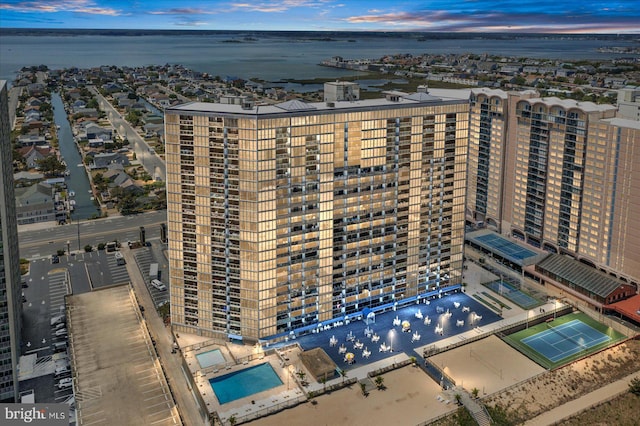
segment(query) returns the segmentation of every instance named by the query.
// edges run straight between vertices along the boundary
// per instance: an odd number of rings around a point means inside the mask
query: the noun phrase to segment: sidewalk
[[[640,378],[640,371],[639,371],[615,382],[611,383],[581,397],[566,403],[525,422],[525,426],[542,426],[551,425],[575,415],[582,411],[609,399],[628,390],[629,382],[634,378]]]
[[[151,335],[157,343],[157,351],[179,412],[183,421],[184,425],[207,425],[201,414],[197,404],[192,393],[193,392],[182,371],[181,353],[171,353],[173,340],[170,328],[165,326],[162,320],[157,313],[152,298],[147,289],[134,257],[132,250],[124,247],[120,248],[125,258],[128,272],[139,304],[145,307],[144,316]]]

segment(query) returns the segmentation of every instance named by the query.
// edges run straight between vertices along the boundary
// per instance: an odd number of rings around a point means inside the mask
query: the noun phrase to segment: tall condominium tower
[[[395,92],[376,100],[340,101],[308,104],[296,100],[268,106],[191,103],[168,109],[165,114],[170,275],[172,321],[177,330],[213,336],[240,336],[251,341],[291,331],[323,321],[394,303],[461,282],[469,108],[467,100],[438,98],[423,92],[409,95]]]
[[[18,401],[18,373],[17,368],[20,354],[21,320],[22,307],[20,277],[19,252],[15,203],[11,144],[7,89],[7,82],[0,79],[0,401]]]
[[[567,254],[633,282],[640,281],[640,191],[640,170],[633,166],[640,160],[640,122],[617,118],[615,106],[540,97],[533,91],[507,93],[495,90],[474,89],[471,96],[469,193],[467,207],[467,216],[548,251]]]

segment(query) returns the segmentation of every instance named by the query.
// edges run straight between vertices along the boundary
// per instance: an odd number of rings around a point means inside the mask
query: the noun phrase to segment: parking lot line
[[[101,423],[103,423],[107,422],[107,419],[103,418],[102,419],[98,419],[90,422],[83,422],[83,426],[93,425]],[[84,412],[83,414],[83,419],[84,417]]]
[[[174,416],[168,416],[170,417],[165,417],[159,420],[155,421],[154,421],[148,424],[152,424],[151,425],[163,422],[170,421],[172,420],[173,422],[173,424],[178,424],[173,417]]]
[[[171,405],[167,402],[169,401],[165,401],[160,403],[152,405],[145,407],[148,409],[159,406],[160,405],[164,405],[168,408],[167,409],[171,410]]]
[[[148,406],[150,408],[154,406],[159,405],[164,403],[168,403],[169,399],[167,397],[166,393],[163,392],[163,393],[153,397],[143,399],[145,400],[143,401],[148,401],[160,398],[162,398],[165,400],[162,402],[154,405]]]

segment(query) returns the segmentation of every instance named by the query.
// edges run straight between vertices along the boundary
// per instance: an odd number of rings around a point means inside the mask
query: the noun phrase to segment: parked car
[[[150,284],[158,290],[163,291],[167,290],[166,286],[161,281],[157,279],[153,279]]]
[[[51,326],[55,326],[61,323],[66,323],[66,317],[63,315],[58,315],[51,318]]]
[[[56,264],[60,262],[59,256],[57,255],[53,255],[51,259],[51,263],[54,264]]]
[[[71,387],[73,383],[72,378],[62,378],[57,384],[58,389],[63,389]]]
[[[67,336],[68,333],[66,328],[63,328],[56,330],[54,334],[58,337],[62,337]]]
[[[54,372],[55,377],[56,376],[59,376],[68,373],[72,372],[71,371],[69,367],[70,366],[60,366],[62,367],[57,367]]]
[[[67,342],[65,341],[61,342],[59,342],[53,343],[52,348],[53,346],[54,353],[58,353],[65,352],[67,349]]]

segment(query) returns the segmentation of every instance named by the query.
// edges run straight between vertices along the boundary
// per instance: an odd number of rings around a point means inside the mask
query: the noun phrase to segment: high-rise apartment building
[[[268,106],[190,103],[165,110],[169,250],[172,323],[177,330],[216,336],[240,336],[249,341],[288,332],[323,321],[406,300],[461,281],[469,111],[468,100],[439,98],[423,92],[414,94],[392,93],[381,99],[319,103],[287,102]]]
[[[640,159],[640,122],[616,118],[616,107],[556,98],[541,98],[533,91],[507,93],[497,90],[473,89],[471,94],[469,191],[467,207],[467,217],[494,227],[499,231],[551,252],[567,254],[635,283],[640,280],[640,186],[640,171],[634,166]]]
[[[20,352],[22,301],[21,296],[19,254],[15,205],[12,154],[10,135],[11,125],[9,118],[7,81],[0,80],[0,401],[18,401],[18,367]]]

